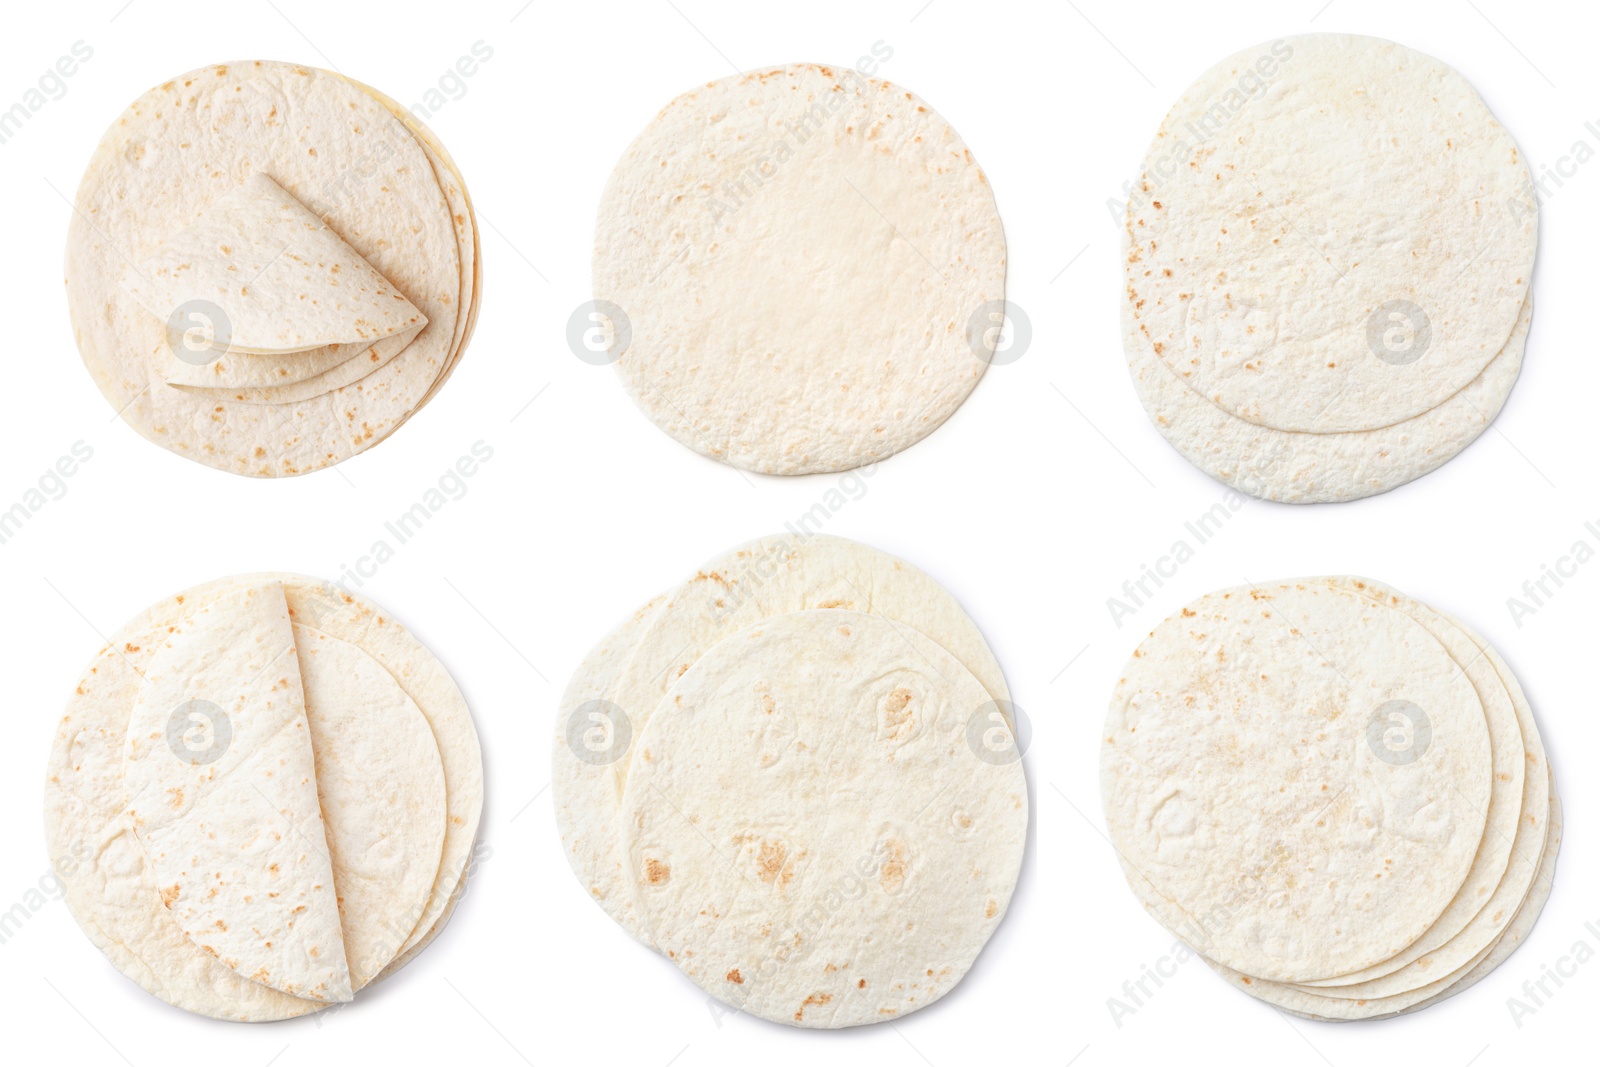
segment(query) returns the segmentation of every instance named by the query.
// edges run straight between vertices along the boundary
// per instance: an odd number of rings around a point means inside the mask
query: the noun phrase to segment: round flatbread
[[[687,582],[669,595],[631,649],[604,713],[616,720],[605,760],[591,759],[563,740],[556,745],[553,792],[558,810],[581,813],[584,824],[600,830],[574,836],[567,854],[581,883],[605,911],[637,939],[649,944],[649,933],[633,912],[632,897],[626,892],[617,834],[602,829],[618,825],[623,787],[637,762],[638,740],[668,688],[706,652],[747,625],[795,611],[822,608],[868,612],[887,618],[903,631],[925,634],[956,658],[1010,714],[1004,675],[979,630],[952,595],[932,578],[904,561],[864,545],[833,536],[780,534],[743,544],[708,561]],[[565,718],[557,725],[564,738]]]
[[[928,435],[962,403],[989,365],[995,328],[1004,319],[1005,240],[988,181],[955,131],[917,96],[896,85],[835,67],[795,63],[720,79],[681,95],[664,108],[623,154],[602,195],[595,238],[594,297],[611,318],[610,351],[629,394],[655,424],[689,448],[737,467],[774,475],[838,471],[882,460]]]
[[[1470,872],[1486,827],[1493,762],[1484,709],[1471,683],[1438,640],[1407,614],[1321,580],[1309,579],[1209,593],[1162,622],[1136,650],[1113,694],[1102,745],[1102,793],[1110,832],[1131,885],[1161,920],[1212,959],[1252,976],[1290,983],[1336,977],[1380,964],[1416,941],[1441,917]]]
[[[1444,63],[1392,42],[1343,33],[1284,38],[1244,50],[1203,73],[1167,115],[1148,154],[1137,194],[1130,198],[1125,239],[1126,297],[1155,355],[1196,392],[1233,416],[1275,430],[1326,433],[1379,429],[1412,419],[1442,404],[1472,382],[1505,347],[1525,301],[1535,254],[1538,214],[1526,165],[1513,142],[1466,80]]]
[[[785,614],[740,631],[706,653],[680,678],[645,727],[624,799],[623,835],[633,892],[655,942],[690,978],[717,999],[765,1019],[803,1027],[834,1028],[892,1020],[938,1000],[962,978],[1006,912],[1019,873],[1028,821],[1028,798],[1020,760],[992,760],[971,738],[974,721],[985,730],[1007,730],[984,686],[935,641],[879,616],[837,609]]]

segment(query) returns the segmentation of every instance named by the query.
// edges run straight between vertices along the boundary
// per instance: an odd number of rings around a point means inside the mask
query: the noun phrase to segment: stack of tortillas
[[[629,147],[613,172],[601,200],[595,241],[592,313],[606,334],[606,349],[631,397],[657,426],[691,449],[737,467],[776,475],[839,471],[879,461],[919,441],[955,412],[989,366],[1004,318],[1005,240],[994,198],[983,172],[951,126],[909,90],[845,67],[795,63],[709,82],[672,100]]]
[[[1371,580],[1338,576],[1247,586],[1205,595],[1161,623],[1136,650],[1114,692],[1103,738],[1101,782],[1110,835],[1131,886],[1148,911],[1245,992],[1298,1015],[1331,1020],[1367,1019],[1411,1012],[1467,989],[1506,959],[1529,934],[1550,891],[1561,832],[1560,806],[1533,713],[1514,675],[1494,649],[1460,622]]]
[[[291,64],[252,61],[202,68],[156,87],[140,97],[106,133],[80,183],[67,245],[66,287],[80,353],[102,392],[129,425],[163,447],[218,469],[261,477],[295,475],[333,465],[378,443],[430,399],[460,360],[475,322],[481,276],[474,218],[462,177],[436,138],[413,115],[376,91],[330,72]]]
[[[56,733],[46,786],[45,823],[52,864],[65,883],[67,904],[86,933],[120,970],[158,998],[191,1012],[237,1021],[281,1020],[349,1000],[357,990],[405,965],[443,928],[460,897],[470,865],[483,798],[481,753],[466,701],[442,665],[417,639],[373,605],[326,583],[297,576],[259,574],[218,580],[159,602],[125,625],[97,655],[79,681]]]
[[[778,535],[742,545],[709,561],[681,586],[648,602],[590,651],[568,685],[556,721],[553,777],[557,821],[567,856],[585,892],[632,936],[666,955],[714,998],[763,1018],[803,1027],[836,1028],[895,1019],[939,999],[962,978],[1003,917],[1018,877],[1028,821],[1027,792],[1003,674],[977,628],[946,590],[909,564],[857,543],[821,535]]]
[[[1340,501],[1386,492],[1441,465],[1472,442],[1498,414],[1518,375],[1530,321],[1538,213],[1527,167],[1514,141],[1463,77],[1440,61],[1378,38],[1327,33],[1282,39],[1244,50],[1208,70],[1173,107],[1158,132],[1126,207],[1124,347],[1137,392],[1155,426],[1178,451],[1207,473],[1254,496],[1285,502]]]

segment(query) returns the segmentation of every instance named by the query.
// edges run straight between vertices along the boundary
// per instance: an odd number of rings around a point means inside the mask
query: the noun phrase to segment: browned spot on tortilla
[[[912,724],[912,706],[914,694],[906,687],[897,687],[888,694],[882,705],[882,722],[884,734],[889,737],[901,737]]]
[[[709,573],[700,572],[695,575],[694,581],[706,580],[713,581],[727,589],[731,589],[731,582],[721,572],[713,571]]]
[[[776,884],[786,885],[792,880],[794,872],[792,863],[788,861],[788,849],[785,843],[763,839],[758,847],[757,862],[758,867],[757,874],[761,881],[769,885]]]
[[[658,885],[665,884],[670,878],[670,866],[652,858],[647,858],[645,862],[645,873],[646,881],[652,885]]]
[[[822,1005],[830,1002],[833,994],[825,993],[810,994],[803,1002],[800,1009],[795,1012],[794,1017],[797,1022],[803,1019],[804,1008],[814,1005]]]
[[[892,839],[885,844],[886,857],[880,866],[880,885],[886,893],[896,893],[903,885],[906,873],[906,848],[904,842]]]
[[[738,967],[727,972],[725,980],[738,984],[743,984],[743,979]]]

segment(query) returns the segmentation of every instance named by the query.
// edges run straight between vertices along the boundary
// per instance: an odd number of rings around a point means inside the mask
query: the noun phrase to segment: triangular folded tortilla
[[[208,342],[192,362],[202,363],[215,353],[271,355],[299,352],[335,344],[367,344],[426,323],[426,317],[345,241],[267,175],[258,173],[208,206],[188,228],[164,241],[146,260],[124,273],[122,285],[144,309],[183,334],[193,326],[203,330]]]
[[[173,631],[152,658],[130,720],[123,763],[128,815],[170,914],[191,941],[242,976],[294,995],[318,1001],[347,1001],[353,995],[342,936],[334,876],[319,801],[312,742],[287,604],[281,584],[269,581],[206,605]]]

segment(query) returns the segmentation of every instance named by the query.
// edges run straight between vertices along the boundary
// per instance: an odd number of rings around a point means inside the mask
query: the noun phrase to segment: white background
[[[1495,427],[1441,471],[1375,500],[1302,508],[1250,502],[1120,629],[1105,604],[1225,492],[1175,454],[1148,425],[1123,371],[1116,314],[1122,275],[1110,211],[1170,102],[1214,60],[1260,40],[1321,29],[1391,37],[1452,63],[1475,84],[1539,172],[1584,140],[1600,148],[1594,9],[1524,1],[1213,3],[811,2],[465,3],[103,0],[10,5],[0,43],[0,110],[10,106],[79,39],[92,57],[0,152],[6,374],[0,418],[0,509],[11,506],[80,439],[94,455],[0,552],[0,630],[9,735],[0,749],[0,909],[31,901],[47,870],[39,819],[44,762],[62,702],[101,638],[154,599],[225,573],[279,568],[335,578],[480,439],[494,457],[363,589],[434,648],[467,692],[485,746],[489,792],[481,837],[492,849],[448,931],[408,970],[333,1018],[250,1027],[210,1022],[165,1007],[114,971],[49,897],[0,947],[5,1049],[10,1062],[305,1064],[388,1062],[714,1064],[882,1064],[1223,1062],[1496,1064],[1589,1057],[1600,962],[1589,962],[1519,1028],[1506,1000],[1581,940],[1600,949],[1595,820],[1600,800],[1585,759],[1600,743],[1593,688],[1600,562],[1591,563],[1518,627],[1505,602],[1600,520],[1593,470],[1598,161],[1584,165],[1546,202],[1525,371]],[[702,992],[613,927],[569,875],[553,826],[546,765],[555,699],[584,650],[627,612],[725,546],[781,528],[842,484],[839,475],[786,480],[744,475],[688,452],[641,418],[608,369],[584,365],[564,345],[567,316],[587,296],[593,214],[605,176],[632,136],[676,93],[733,71],[800,59],[851,65],[880,40],[894,50],[879,72],[925,96],[960,131],[992,181],[1010,241],[1009,297],[1031,317],[1033,345],[1017,363],[995,367],[943,429],[875,470],[824,528],[904,556],[945,582],[985,630],[1036,730],[1028,760],[1037,832],[1010,915],[966,981],[939,1005],[890,1026],[824,1034],[711,1015]],[[1109,689],[1141,632],[1194,595],[1249,580],[1337,572],[1371,574],[1465,619],[1500,647],[1533,698],[1567,806],[1567,835],[1553,897],[1529,943],[1486,982],[1445,1004],[1397,1021],[1345,1026],[1294,1021],[1233,990],[1192,960],[1118,1027],[1106,1002],[1173,946],[1130,895],[1101,830],[1097,738]],[[103,129],[145,88],[208,62],[267,57],[335,67],[410,104],[481,39],[494,54],[429,121],[462,167],[481,213],[485,289],[475,341],[446,389],[393,439],[329,472],[261,482],[209,470],[150,445],[112,416],[75,354],[59,273],[72,191]]]

